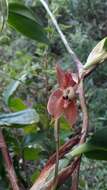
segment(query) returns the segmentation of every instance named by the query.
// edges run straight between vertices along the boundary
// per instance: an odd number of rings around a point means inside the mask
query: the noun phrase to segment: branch
[[[75,53],[71,48],[65,36],[61,30],[58,24],[56,19],[50,10],[46,2],[44,1],[46,0],[40,0],[40,1],[46,10],[52,21],[56,29],[59,34],[62,41],[66,49],[73,59],[76,64],[78,71],[78,73],[81,73],[81,71],[83,68],[83,66],[79,59]]]
[[[19,190],[19,188],[17,182],[16,176],[12,162],[8,152],[7,145],[6,145],[1,129],[0,132],[0,146],[1,150],[4,160],[6,167],[6,171],[7,169],[8,176],[11,186],[13,190]]]

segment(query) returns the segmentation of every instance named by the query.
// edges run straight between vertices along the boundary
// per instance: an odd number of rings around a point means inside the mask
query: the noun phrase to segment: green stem
[[[55,170],[55,174],[53,184],[54,184],[52,190],[55,190],[57,186],[57,181],[58,183],[57,179],[58,175],[59,159],[59,120],[57,119],[55,120],[54,129],[55,142],[56,146],[56,159]]]

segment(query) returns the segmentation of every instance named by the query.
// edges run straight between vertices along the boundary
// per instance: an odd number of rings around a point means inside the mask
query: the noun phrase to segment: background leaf
[[[26,110],[13,113],[3,114],[0,115],[0,125],[4,125],[8,126],[16,124],[21,125],[26,125],[36,123],[39,121],[39,116],[35,110],[33,109],[26,109]]]
[[[9,104],[9,108],[13,111],[20,111],[26,109],[27,109],[27,105],[25,105],[23,101],[19,98],[10,98]]]
[[[11,3],[10,5],[9,3],[9,14],[8,21],[9,25],[10,25],[20,32],[24,35],[32,39],[40,42],[45,43],[47,44],[48,42],[46,35],[46,34],[43,28],[38,22],[39,19],[36,19],[34,16],[34,15],[30,9],[26,6],[22,4],[15,3]]]
[[[21,82],[25,81],[27,74],[28,73],[26,73],[22,75],[19,80],[12,80],[12,81],[7,87],[3,94],[4,100],[7,105],[8,105],[10,97],[12,96],[18,87],[21,83]]]
[[[87,156],[89,158],[100,160],[107,160],[107,128],[104,128],[98,131],[85,143],[76,147],[71,153],[68,153],[68,157],[72,156],[70,155],[74,156],[77,156],[81,154],[83,154]]]
[[[40,154],[41,150],[39,148],[35,148],[31,147],[32,148],[27,147],[25,148],[24,149],[24,159],[27,160],[35,160],[40,159]]]

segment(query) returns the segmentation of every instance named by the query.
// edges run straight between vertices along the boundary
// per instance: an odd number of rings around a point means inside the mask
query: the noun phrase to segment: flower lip
[[[63,91],[63,99],[66,100],[72,101],[75,97],[75,92],[73,87],[69,87],[64,90]]]
[[[68,100],[68,95],[66,96],[63,95],[63,99],[66,100]]]

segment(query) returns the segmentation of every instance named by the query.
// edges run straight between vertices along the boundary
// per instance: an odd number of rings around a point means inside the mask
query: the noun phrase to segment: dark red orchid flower
[[[55,119],[61,118],[60,117],[63,113],[65,117],[66,118],[70,125],[71,126],[76,122],[77,114],[77,109],[75,93],[75,87],[77,86],[78,80],[77,75],[74,73],[72,73],[69,71],[64,72],[60,66],[61,65],[56,65],[57,77],[58,82],[59,86],[59,88],[57,89],[50,95],[47,107],[48,111],[52,116]]]

